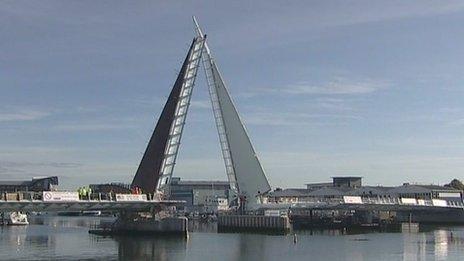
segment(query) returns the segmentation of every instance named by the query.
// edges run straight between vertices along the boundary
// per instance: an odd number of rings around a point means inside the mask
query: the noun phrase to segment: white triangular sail
[[[208,47],[207,42],[204,45],[202,60],[206,75],[215,118],[227,174],[231,185],[231,189],[236,191],[240,197],[245,198],[248,206],[254,205],[261,195],[271,190],[270,186],[260,162],[252,145],[246,130],[240,118],[221,75]],[[203,37],[201,30],[194,17],[198,37]]]

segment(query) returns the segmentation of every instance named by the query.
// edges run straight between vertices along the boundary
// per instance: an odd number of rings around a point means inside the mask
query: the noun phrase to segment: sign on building
[[[362,200],[360,196],[343,196],[344,203],[347,204],[363,204]]]
[[[116,194],[116,201],[124,202],[139,201],[147,201],[147,195],[145,194]]]
[[[443,198],[461,198],[461,193],[457,192],[439,192],[438,195],[438,197]]]
[[[432,199],[432,202],[433,206],[444,207],[448,206],[447,205],[447,202],[444,200],[436,199]]]
[[[43,194],[43,201],[48,202],[68,202],[73,201],[71,202],[78,201],[79,201],[79,196],[77,192],[66,192],[48,191],[44,191]]]
[[[414,198],[401,198],[401,203],[404,204],[411,205],[415,205],[417,204],[417,200]]]

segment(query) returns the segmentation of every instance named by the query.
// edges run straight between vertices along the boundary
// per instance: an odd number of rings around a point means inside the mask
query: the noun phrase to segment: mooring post
[[[409,221],[408,219],[409,223],[408,221],[409,226],[409,230],[411,230],[412,217],[412,213],[410,211],[409,216]]]

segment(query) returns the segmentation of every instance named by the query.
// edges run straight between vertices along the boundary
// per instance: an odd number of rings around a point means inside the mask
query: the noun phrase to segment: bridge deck
[[[17,211],[35,211],[39,212],[46,211],[78,211],[101,210],[113,210],[148,211],[154,208],[164,206],[180,206],[186,203],[183,201],[166,200],[128,201],[100,200],[88,200],[70,201],[68,202],[64,201],[54,202],[38,200],[28,200],[10,201],[0,200],[0,212]]]

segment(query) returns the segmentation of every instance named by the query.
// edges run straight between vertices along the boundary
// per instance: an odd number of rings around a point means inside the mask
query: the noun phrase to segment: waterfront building
[[[95,184],[90,184],[89,186],[91,190],[95,193],[113,193],[124,194],[131,193],[131,188],[130,184],[120,183],[115,182],[111,183]]]
[[[232,201],[232,194],[230,191],[230,183],[227,181],[185,181],[178,177],[173,177],[171,181],[171,200],[182,200],[186,201],[185,210],[187,212],[209,213],[213,212],[216,213],[222,210],[227,210],[230,201]]]
[[[0,181],[0,192],[4,193],[19,192],[29,192],[27,191],[36,192],[56,190],[58,185],[58,176],[50,176],[48,177],[35,177],[30,180],[16,180]]]
[[[333,177],[333,183],[318,183],[306,184],[306,189],[288,188],[290,189],[276,189],[268,194],[267,202],[286,203],[290,203],[305,202],[323,199],[341,199],[345,196],[378,197],[395,198],[437,199],[444,199],[454,201],[461,201],[463,197],[463,191],[445,186],[433,185],[413,184],[405,183],[400,186],[362,186],[362,177]]]

